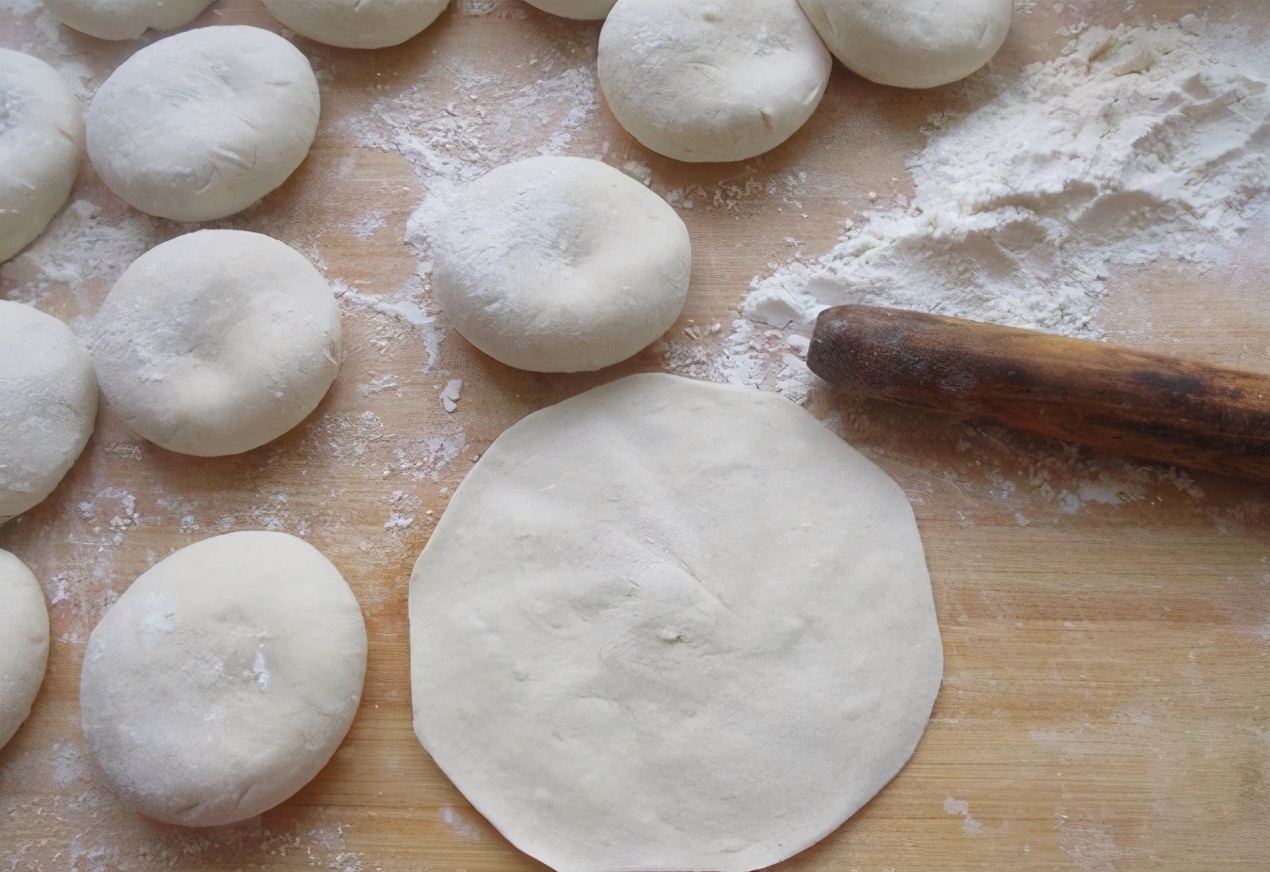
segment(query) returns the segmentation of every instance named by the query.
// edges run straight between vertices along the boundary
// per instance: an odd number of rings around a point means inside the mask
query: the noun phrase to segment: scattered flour
[[[377,100],[369,112],[351,117],[345,123],[360,145],[403,155],[425,179],[473,179],[500,165],[533,156],[565,153],[576,132],[592,117],[599,105],[597,86],[591,62],[549,74],[529,83],[513,82],[471,69],[455,69],[451,89],[439,89],[433,77],[425,78],[396,95]]]
[[[442,821],[451,832],[465,841],[473,842],[482,840],[482,832],[480,826],[466,816],[460,811],[450,806],[443,806],[438,810]]]
[[[831,305],[858,303],[907,308],[1086,337],[1099,336],[1097,319],[1106,282],[1117,267],[1146,264],[1164,258],[1203,265],[1219,262],[1266,201],[1270,174],[1270,53],[1232,32],[1188,16],[1179,23],[1084,31],[1057,60],[1029,65],[986,104],[963,116],[936,116],[929,121],[927,147],[909,163],[916,191],[911,204],[868,211],[859,222],[848,222],[838,243],[820,258],[797,259],[755,279],[713,375],[722,380],[774,386],[798,396],[811,378],[782,340],[789,332],[806,337],[818,312]]]
[[[962,830],[968,835],[978,835],[982,829],[982,825],[970,815],[968,802],[964,800],[957,800],[949,796],[943,803],[943,811],[950,816],[959,816],[963,817]]]
[[[354,288],[339,280],[331,282],[336,296],[346,308],[368,312],[414,328],[422,339],[426,353],[426,370],[436,369],[439,360],[441,343],[446,333],[430,310],[431,302],[420,275],[415,274],[391,294],[375,294]],[[376,343],[381,353],[387,351],[395,337],[394,331],[380,323]],[[395,379],[388,377],[393,383],[374,383],[363,387],[363,393],[367,395],[396,387]]]

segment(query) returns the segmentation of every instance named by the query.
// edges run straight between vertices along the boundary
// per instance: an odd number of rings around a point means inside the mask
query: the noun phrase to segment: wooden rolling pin
[[[818,317],[808,355],[808,365],[820,378],[858,393],[908,406],[994,420],[1004,425],[1103,450],[1261,481],[1270,481],[1270,377],[1100,343],[908,311],[861,306],[841,306],[826,310]]]

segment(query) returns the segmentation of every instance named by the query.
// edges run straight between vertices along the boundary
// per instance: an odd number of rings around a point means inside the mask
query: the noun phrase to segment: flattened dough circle
[[[50,629],[47,609],[39,583],[26,565],[8,551],[0,550],[0,749],[10,740],[28,716],[45,675],[50,643]]]
[[[89,356],[69,326],[52,316],[23,303],[0,300],[0,523],[36,506],[51,494],[82,453],[94,429],[98,404],[98,387]]]
[[[685,306],[691,274],[691,246],[687,228],[671,206],[639,182],[599,160],[555,156],[532,158],[505,165],[449,193],[429,198],[410,220],[409,238],[430,247],[434,261],[433,286],[446,318],[476,348],[507,365],[538,372],[593,371],[629,358],[668,331]]]
[[[341,343],[340,311],[333,292],[321,274],[301,253],[264,234],[233,230],[204,230],[171,239],[142,255],[121,275],[93,320],[91,351],[104,396],[132,430],[168,450],[199,456],[220,456],[248,451],[277,438],[301,422],[320,403],[338,372]]]
[[[0,47],[0,262],[7,261],[40,235],[68,198],[77,178],[85,140],[84,119],[79,102],[59,73],[41,59]]]
[[[795,0],[618,0],[605,20],[598,47],[598,77],[607,104],[623,128],[647,148],[673,159],[691,162],[724,162],[745,160],[771,150],[792,136],[816,110],[827,86],[833,58]]]
[[[337,569],[317,549],[297,537],[275,532],[239,532],[212,537],[176,551],[139,576],[94,628],[86,648],[80,687],[81,726],[89,749],[112,787],[124,800],[155,820],[188,826],[218,826],[257,816],[293,795],[325,766],[351,725],[359,703],[366,669],[367,635],[358,602]]]
[[[416,732],[424,746],[470,802],[518,847],[561,872],[608,872],[706,869],[739,872],[778,863],[829,834],[886,784],[906,762],[926,726],[942,675],[942,650],[921,542],[907,498],[893,480],[791,402],[773,394],[655,374],[629,377],[528,416],[498,438],[462,483],[415,567],[410,590],[412,685]]]
[[[205,27],[170,36],[141,49],[118,67],[97,91],[86,114],[88,156],[107,187],[119,197],[142,212],[178,221],[199,222],[226,217],[246,208],[282,184],[304,160],[316,134],[320,108],[318,84],[307,58],[282,37],[257,27],[236,25]]]

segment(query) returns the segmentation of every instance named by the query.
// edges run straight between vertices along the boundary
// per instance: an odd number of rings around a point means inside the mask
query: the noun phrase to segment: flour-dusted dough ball
[[[617,0],[600,34],[598,66],[600,84],[609,106],[621,125],[647,148],[673,159],[695,162],[740,161],[771,150],[793,135],[815,111],[827,86],[833,60],[795,0]]]
[[[928,88],[947,84],[970,75],[989,61],[1003,44],[1011,23],[1014,0],[798,0],[833,54],[850,70],[876,83],[908,88]]]
[[[531,5],[547,13],[571,19],[588,20],[603,20],[615,4],[616,0],[525,0]]]
[[[61,23],[76,30],[101,39],[112,40],[137,39],[149,28],[162,31],[175,29],[192,22],[213,0],[44,0],[44,4]]]
[[[218,456],[246,452],[281,436],[314,411],[334,380],[340,366],[341,335],[339,306],[328,283],[305,257],[283,243],[261,234],[231,230],[204,230],[178,237],[143,254],[121,276],[94,319],[91,342],[92,360],[108,403],[137,434],[169,450],[199,456]]]
[[[410,238],[430,247],[434,261],[433,286],[446,318],[475,347],[507,365],[540,372],[594,371],[629,358],[670,329],[685,304],[691,268],[691,246],[684,222],[664,200],[623,173],[599,161],[569,157],[539,157],[506,165],[467,185],[431,199],[411,218]]]
[[[10,740],[28,716],[44,677],[49,651],[50,631],[48,614],[40,586],[31,571],[13,554],[0,549],[0,749]]]
[[[420,33],[437,19],[448,4],[449,0],[264,0],[265,6],[271,14],[286,26],[306,37],[325,44],[346,48],[371,49],[400,44]]]
[[[94,428],[98,403],[98,388],[89,356],[68,326],[59,320],[24,304],[0,300],[0,523],[37,505],[54,490],[84,449]]]
[[[22,53],[0,48],[0,262],[6,261],[39,236],[69,196],[78,174],[85,138],[83,115],[79,102],[57,71],[41,60]]]
[[[351,726],[362,692],[367,656],[367,635],[358,602],[337,569],[316,548],[293,536],[272,532],[241,532],[212,537],[175,552],[141,575],[110,609],[90,635],[81,676],[80,701],[83,732],[89,748],[114,790],[143,814],[161,821],[189,826],[219,826],[259,815],[295,794],[326,765]]]
[[[498,437],[463,481],[414,568],[409,597],[413,707],[417,735],[438,764],[477,809],[518,847],[560,872],[745,871],[778,863],[829,834],[886,784],[908,760],[928,721],[942,674],[942,648],[921,542],[906,495],[888,476],[794,404],[774,394],[657,374],[628,377],[531,415]]]
[[[223,218],[247,207],[282,184],[303,161],[315,137],[320,107],[318,84],[308,60],[286,40],[263,29],[244,25],[200,28],[163,39],[139,51],[116,69],[95,94],[86,115],[88,152],[93,165],[109,189],[140,211],[179,221],[196,222]]]

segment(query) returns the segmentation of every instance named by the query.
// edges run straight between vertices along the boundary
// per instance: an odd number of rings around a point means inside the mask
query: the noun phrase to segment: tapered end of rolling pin
[[[908,311],[859,306],[829,308],[819,316],[809,348],[807,365],[821,378],[858,395],[932,411],[993,420],[1004,425],[1104,450],[1262,481],[1270,481],[1270,378],[1107,344]]]

